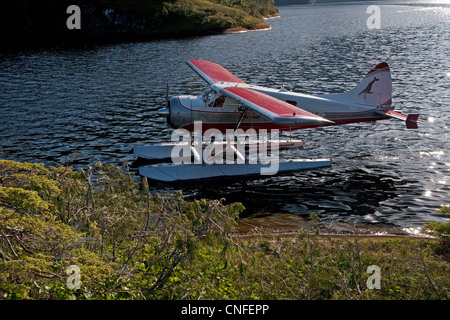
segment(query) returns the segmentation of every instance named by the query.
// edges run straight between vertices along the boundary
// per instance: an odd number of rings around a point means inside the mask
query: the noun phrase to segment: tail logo
[[[367,94],[371,94],[374,93],[370,90],[372,90],[372,85],[373,87],[374,82],[378,81],[381,79],[377,79],[375,76],[374,78],[366,87],[366,88],[361,91],[358,95],[364,94],[364,99],[365,99]]]

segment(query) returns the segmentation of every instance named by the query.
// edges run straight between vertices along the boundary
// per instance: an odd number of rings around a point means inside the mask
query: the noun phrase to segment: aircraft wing
[[[332,124],[333,122],[283,101],[266,94],[247,88],[234,86],[219,89],[221,93],[226,96],[237,101],[243,105],[267,118],[276,124],[290,126],[288,125],[325,124]]]
[[[391,110],[383,111],[385,110],[376,110],[377,113],[381,115],[389,116],[389,117],[405,121],[406,123],[407,129],[417,129],[418,127],[417,123],[421,121],[418,120],[420,114],[413,114],[405,115],[401,113]]]
[[[283,101],[263,93],[252,90],[248,88],[234,86],[224,87],[220,86],[219,90],[222,94],[231,98],[237,101],[243,105],[267,118],[276,124],[283,125],[324,124],[332,124],[333,122]],[[246,83],[218,64],[203,60],[191,60],[186,63],[210,85],[220,82],[240,83],[244,84]]]
[[[191,60],[187,62],[187,63],[197,74],[210,84],[213,84],[217,82],[221,82],[246,83],[240,79],[224,68],[218,64],[203,60]]]

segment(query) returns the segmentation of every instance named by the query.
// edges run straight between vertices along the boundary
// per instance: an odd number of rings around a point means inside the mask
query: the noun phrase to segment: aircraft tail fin
[[[389,66],[386,62],[382,62],[368,72],[360,83],[354,88],[344,93],[329,95],[336,99],[362,104],[390,109],[391,108],[392,94],[392,80]]]

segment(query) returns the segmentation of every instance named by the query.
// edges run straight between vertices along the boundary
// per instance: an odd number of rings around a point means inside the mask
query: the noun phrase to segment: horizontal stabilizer
[[[398,112],[391,110],[376,110],[377,113],[383,115],[389,116],[389,117],[405,121],[406,123],[407,129],[417,129],[418,127],[417,123],[419,122],[418,117],[419,119],[419,114],[412,114],[408,115],[408,116]]]

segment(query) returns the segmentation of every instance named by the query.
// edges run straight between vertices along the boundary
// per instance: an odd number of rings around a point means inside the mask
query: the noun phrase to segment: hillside
[[[164,1],[152,0],[78,0],[48,0],[36,2],[29,0],[5,0],[0,3],[0,36],[10,45],[14,44],[25,45],[33,43],[69,43],[75,41],[96,41],[144,39],[212,33],[218,33],[235,28],[258,29],[268,27],[261,17],[278,13],[273,0],[168,0]],[[67,7],[74,4],[81,10],[81,29],[69,30],[66,25],[67,20],[72,14],[66,13]]]

